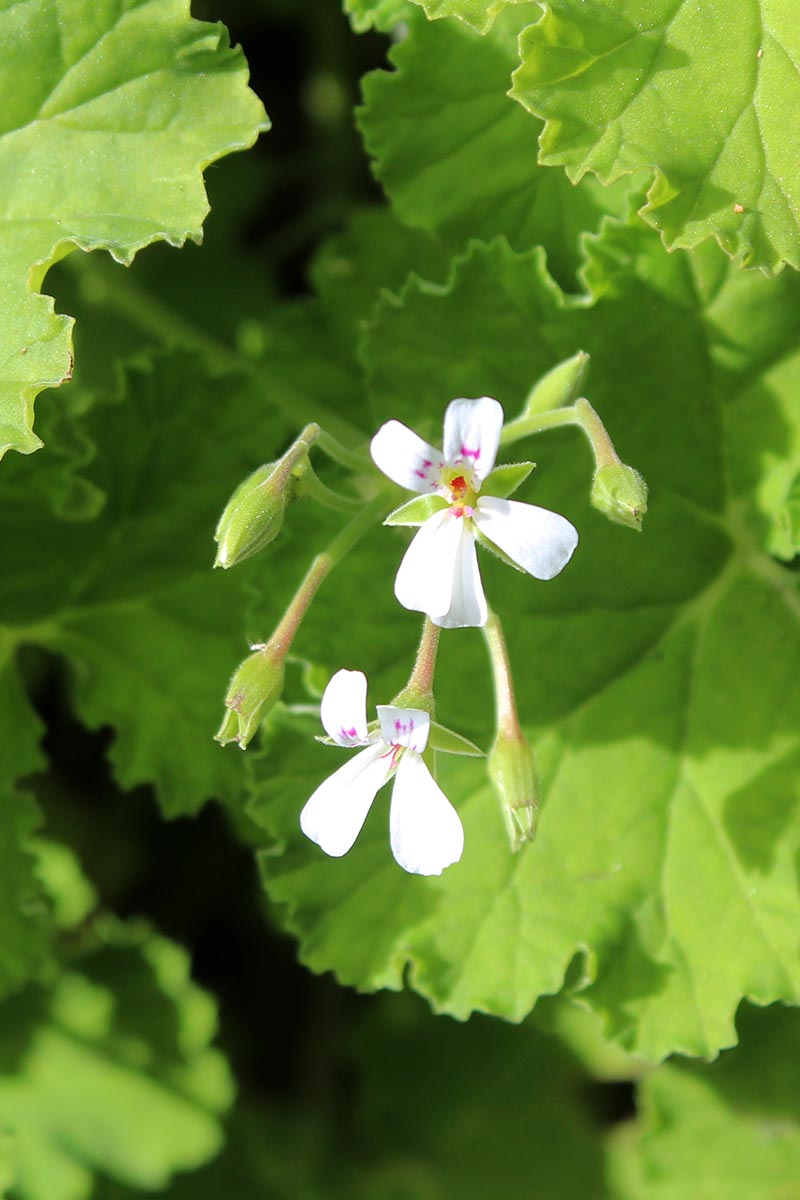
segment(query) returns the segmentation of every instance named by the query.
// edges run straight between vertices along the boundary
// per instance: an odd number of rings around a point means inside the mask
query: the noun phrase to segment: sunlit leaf
[[[54,313],[53,301],[39,292],[48,267],[74,249],[107,249],[118,261],[128,263],[139,249],[159,239],[178,246],[190,238],[198,240],[208,207],[202,180],[202,168],[227,153],[250,145],[267,122],[261,104],[247,88],[247,70],[241,51],[231,49],[225,28],[190,19],[187,0],[124,0],[118,5],[88,5],[79,1],[55,6],[41,0],[21,4],[6,0],[0,6],[0,62],[7,98],[0,127],[0,174],[4,181],[0,213],[0,452],[12,448],[28,454],[42,444],[32,429],[34,398],[43,388],[64,382],[72,371],[70,318]]]
[[[667,247],[692,247],[713,236],[731,257],[773,272],[785,262],[800,268],[800,206],[795,125],[785,116],[800,104],[800,82],[797,69],[800,35],[792,8],[760,1],[746,5],[701,6],[686,0],[622,0],[555,0],[521,38],[522,64],[515,75],[513,95],[547,124],[541,140],[540,162],[564,166],[573,181],[592,171],[606,184],[642,167],[656,170],[642,215],[660,231]]]

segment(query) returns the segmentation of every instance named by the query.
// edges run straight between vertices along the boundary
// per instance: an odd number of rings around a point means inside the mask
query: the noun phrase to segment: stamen
[[[450,486],[452,502],[454,502],[465,499],[468,489],[468,485],[464,476],[460,475],[452,479]]]

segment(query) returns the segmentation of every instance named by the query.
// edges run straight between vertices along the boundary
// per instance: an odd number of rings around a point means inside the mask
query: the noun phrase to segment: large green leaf
[[[188,0],[125,0],[112,4],[70,0],[54,5],[45,0],[2,0],[0,7],[0,62],[6,97],[0,129],[0,174],[4,181],[0,223],[0,454],[11,447],[27,454],[42,444],[32,430],[34,398],[44,388],[62,383],[72,372],[70,319],[54,313],[53,301],[39,292],[49,266],[74,249],[106,249],[120,262],[129,263],[139,249],[159,239],[180,246],[188,237],[199,241],[208,206],[202,180],[202,168],[227,153],[250,145],[267,122],[261,104],[247,88],[247,68],[240,50],[231,50],[225,28],[190,19]]]
[[[0,1123],[9,1140],[8,1163],[13,1179],[13,1195],[21,1200],[83,1200],[92,1194],[95,1171],[149,1192],[164,1186],[175,1171],[197,1167],[216,1153],[223,1139],[218,1116],[232,1103],[232,1085],[225,1061],[209,1043],[215,1032],[215,1004],[189,979],[187,955],[176,946],[143,930],[126,930],[106,923],[101,941],[47,991],[33,989],[0,1006]]]
[[[744,263],[775,271],[785,262],[800,268],[800,192],[798,183],[796,126],[785,116],[800,104],[800,31],[792,5],[759,1],[749,4],[707,6],[684,0],[556,0],[546,6],[541,21],[527,30],[521,40],[522,64],[515,76],[513,95],[547,123],[541,142],[540,162],[563,165],[574,181],[591,170],[606,184],[639,167],[656,170],[642,215],[660,231],[667,247],[692,247],[713,236],[727,253]]]
[[[518,61],[517,34],[539,15],[538,5],[528,4],[508,10],[485,38],[458,22],[426,22],[421,13],[410,23],[408,35],[389,55],[396,70],[372,72],[363,82],[364,106],[358,119],[378,177],[402,220],[459,241],[505,234],[515,248],[526,249],[535,244],[545,245],[553,274],[571,287],[579,261],[578,238],[583,231],[596,229],[602,213],[622,214],[629,182],[606,189],[591,177],[575,188],[562,173],[536,164],[538,126],[506,95],[513,66]]]
[[[797,282],[788,274],[776,282],[734,271],[716,249],[670,259],[651,232],[611,225],[593,246],[586,272],[594,300],[566,299],[546,274],[540,253],[515,254],[503,242],[471,247],[445,288],[414,280],[378,308],[364,351],[372,391],[381,409],[437,440],[444,405],[452,396],[493,394],[513,413],[538,375],[581,348],[591,353],[589,395],[613,432],[622,457],[642,470],[651,487],[651,508],[641,537],[606,523],[587,506],[590,458],[577,433],[562,431],[535,445],[539,467],[519,495],[563,512],[579,526],[582,542],[569,568],[555,581],[540,585],[491,560],[483,565],[490,600],[505,619],[522,712],[539,750],[545,785],[538,838],[517,857],[510,854],[490,790],[475,762],[449,765],[440,778],[460,810],[467,834],[463,861],[432,881],[404,876],[388,855],[385,800],[379,799],[354,850],[344,860],[326,860],[296,829],[301,802],[341,756],[309,742],[316,723],[276,732],[253,812],[289,852],[262,860],[267,886],[301,939],[303,960],[361,988],[400,987],[410,963],[410,980],[439,1009],[463,1017],[476,1008],[519,1020],[541,994],[558,990],[575,955],[583,967],[569,976],[620,1042],[654,1060],[676,1049],[707,1056],[736,1039],[732,1017],[741,998],[800,1000],[796,931],[800,910],[795,868],[800,825],[797,802],[798,712],[792,667],[800,647],[800,604],[795,577],[768,557],[773,520],[752,485],[761,464],[790,455],[798,421]],[[437,688],[440,719],[486,746],[492,734],[491,698],[480,637],[458,630],[444,636]],[[394,559],[387,573],[379,543],[370,559],[372,623],[384,622],[382,652],[366,626],[347,624],[347,654],[331,664],[378,671],[372,702],[388,702],[411,617],[391,609],[391,577],[407,537],[393,529]],[[329,627],[335,627],[341,577],[328,591]],[[386,672],[386,641],[393,642],[393,674]],[[343,593],[338,613],[353,609]]]

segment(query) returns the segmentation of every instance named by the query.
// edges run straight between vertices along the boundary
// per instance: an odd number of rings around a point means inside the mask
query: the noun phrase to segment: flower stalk
[[[599,415],[587,399],[580,397],[570,404],[544,412],[529,404],[521,416],[504,427],[501,437],[501,444],[508,445],[530,435],[561,426],[572,425],[580,428],[589,442],[595,462],[590,498],[592,505],[612,521],[640,531],[647,508],[648,489],[645,481],[639,472],[619,458],[611,438]]]
[[[224,745],[234,741],[244,750],[257,732],[263,719],[281,698],[284,684],[286,657],[309,607],[326,577],[376,520],[385,514],[387,501],[381,492],[359,512],[331,542],[326,551],[316,556],[268,641],[251,646],[251,652],[234,671],[225,696],[226,712],[215,739]]]
[[[539,779],[534,753],[520,726],[507,647],[499,618],[492,612],[483,630],[491,664],[495,693],[496,735],[488,756],[488,772],[500,805],[512,850],[517,853],[526,842],[532,841],[535,835],[535,818],[538,805]]]
[[[398,706],[420,709],[434,717],[435,703],[433,685],[439,642],[440,628],[426,616],[423,623],[423,628],[414,666],[407,684],[391,703]]]

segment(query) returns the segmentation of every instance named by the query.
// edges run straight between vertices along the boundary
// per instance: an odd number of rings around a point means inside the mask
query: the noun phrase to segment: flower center
[[[462,466],[456,467],[444,467],[441,472],[440,485],[444,496],[450,504],[457,507],[471,510],[476,503],[479,487],[473,476],[472,472]],[[472,515],[471,511],[467,512],[458,512],[454,515]]]

